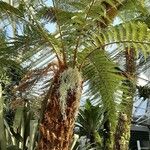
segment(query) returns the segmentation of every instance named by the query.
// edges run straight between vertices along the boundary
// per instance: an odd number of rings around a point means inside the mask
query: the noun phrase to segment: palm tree
[[[123,2],[111,0],[109,1],[98,1],[93,0],[73,1],[68,2],[64,0],[60,2],[55,0],[53,3],[53,7],[48,8],[44,7],[43,3],[37,7],[25,3],[22,0],[21,7],[14,7],[4,2],[0,1],[0,9],[8,16],[15,16],[20,24],[23,25],[24,32],[20,35],[18,34],[13,40],[13,49],[22,50],[38,51],[42,47],[44,52],[44,48],[50,48],[51,54],[55,55],[56,60],[49,61],[49,65],[38,72],[32,71],[27,74],[20,85],[18,89],[23,91],[37,81],[38,79],[51,73],[52,75],[47,93],[43,101],[42,112],[39,130],[40,134],[38,148],[41,150],[47,149],[52,150],[57,149],[62,150],[69,150],[72,140],[73,130],[80,103],[84,82],[88,82],[88,91],[92,96],[93,98],[100,99],[103,103],[104,108],[106,109],[108,136],[105,142],[105,149],[113,149],[114,136],[116,123],[116,107],[115,102],[116,98],[115,94],[120,87],[123,79],[115,69],[116,64],[111,59],[107,50],[110,45],[120,45],[123,49],[126,47],[134,47],[135,51],[137,51],[139,47],[144,51],[148,50],[150,43],[149,36],[144,37],[150,33],[146,25],[140,22],[124,22],[115,26],[111,26],[111,22],[117,14],[119,8],[122,6]],[[57,24],[57,30],[55,33],[51,34],[45,29],[41,18],[39,18],[42,11],[48,20],[55,20]]]

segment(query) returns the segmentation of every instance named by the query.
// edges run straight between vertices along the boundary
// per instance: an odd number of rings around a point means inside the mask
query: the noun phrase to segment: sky
[[[12,27],[10,24],[9,26],[6,20],[5,24],[0,23],[0,28],[4,29],[3,28],[3,26],[7,26],[7,28],[6,32],[8,37],[13,37],[12,31]],[[56,28],[56,24],[52,23],[49,23],[45,25],[45,28],[51,33],[53,33],[54,32]],[[53,5],[51,0],[47,0],[46,2],[47,6],[52,6]],[[9,1],[7,0],[2,0],[4,1],[9,3]],[[21,34],[21,33],[22,32],[18,33]]]

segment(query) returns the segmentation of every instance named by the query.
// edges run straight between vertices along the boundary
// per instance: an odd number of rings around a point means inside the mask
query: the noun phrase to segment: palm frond
[[[80,109],[77,121],[77,125],[80,129],[81,131],[80,133],[82,136],[90,134],[93,134],[94,132],[99,130],[102,124],[101,125],[103,117],[102,113],[103,115],[103,111],[102,109],[99,105],[93,106],[89,100],[87,100],[85,106],[83,110],[81,109]]]

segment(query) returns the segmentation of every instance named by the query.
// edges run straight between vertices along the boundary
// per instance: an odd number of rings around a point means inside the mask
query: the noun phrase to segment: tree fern
[[[36,8],[22,0],[22,7],[14,7],[6,3],[2,2],[0,4],[2,4],[0,8],[3,14],[10,17],[14,16],[19,20],[21,25],[24,25],[22,29],[23,31],[22,35],[17,34],[12,40],[8,42],[7,48],[11,50],[16,50],[31,57],[31,52],[35,53],[41,50],[45,47],[51,48],[51,54],[54,54],[57,58],[56,62],[52,63],[52,59],[49,60],[49,66],[41,71],[33,70],[24,78],[26,83],[21,85],[30,85],[34,84],[39,80],[47,75],[49,70],[51,70],[52,76],[56,77],[57,83],[51,86],[52,88],[56,86],[54,90],[57,94],[56,95],[62,94],[59,90],[61,80],[59,80],[59,76],[69,68],[76,68],[80,73],[83,72],[84,81],[88,83],[89,87],[87,91],[95,98],[100,100],[105,108],[106,114],[113,132],[115,127],[116,107],[115,103],[116,97],[116,91],[119,89],[123,79],[115,69],[116,66],[106,52],[110,45],[121,45],[122,49],[133,47],[137,52],[140,50],[146,55],[149,50],[149,31],[145,23],[129,21],[131,22],[124,22],[113,27],[111,24],[119,9],[123,6],[126,1],[112,0],[105,0],[101,1],[97,0],[65,1],[67,0],[58,1],[53,1],[54,6],[50,8],[44,7],[46,9],[46,13],[42,8],[38,7]],[[56,33],[50,34],[48,30],[45,29],[41,15],[44,11],[44,17],[50,21],[55,21],[57,24],[57,28]],[[45,98],[49,104],[49,97],[51,94],[50,89],[48,89]],[[69,88],[66,88],[64,92],[66,92],[65,100],[67,96]],[[50,110],[46,109],[50,114],[54,107]],[[58,95],[55,100],[61,100]],[[60,109],[54,110],[56,115],[59,110]],[[49,120],[53,117],[46,116]],[[22,91],[25,91],[26,87],[22,88]],[[67,86],[65,78],[64,81],[65,85]],[[62,123],[65,119],[58,122]],[[27,50],[29,54],[25,54]],[[47,128],[45,132],[47,135]],[[55,63],[57,65],[51,65]]]
[[[116,72],[114,68],[116,66],[112,63],[111,63],[106,54],[103,50],[99,49],[91,54],[93,55],[89,57],[89,62],[91,62],[83,67],[85,78],[90,81],[89,82],[90,87],[89,91],[97,97],[93,97],[94,99],[97,98],[98,95],[102,98],[103,104],[109,115],[108,115],[112,120],[116,120],[114,119],[115,115],[115,102],[114,93],[117,89],[121,80],[121,76],[120,78],[117,74],[113,73]]]

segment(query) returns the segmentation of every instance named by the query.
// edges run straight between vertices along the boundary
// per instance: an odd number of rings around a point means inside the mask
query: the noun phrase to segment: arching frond
[[[101,99],[106,110],[109,115],[108,115],[111,120],[115,120],[116,111],[115,104],[115,97],[114,93],[116,92],[118,88],[120,83],[121,83],[122,77],[119,76],[114,68],[115,66],[108,58],[107,54],[101,49],[96,50],[98,51],[93,52],[91,56],[89,58],[89,64],[87,61],[87,66],[86,64],[83,68],[84,75],[87,80],[88,80],[89,84],[89,92],[91,92],[91,95],[95,95],[94,96],[93,98],[97,98]]]
[[[129,48],[134,48],[137,53],[137,55],[139,51],[143,51],[142,52],[145,56],[149,53],[150,47],[150,31],[146,24],[141,22],[126,22],[128,23],[123,23],[116,26],[113,26],[109,28],[108,29],[103,31],[99,34],[96,34],[94,38],[95,39],[95,43],[97,47],[105,47],[111,45],[116,45],[114,44],[121,45],[125,48],[122,49]]]

